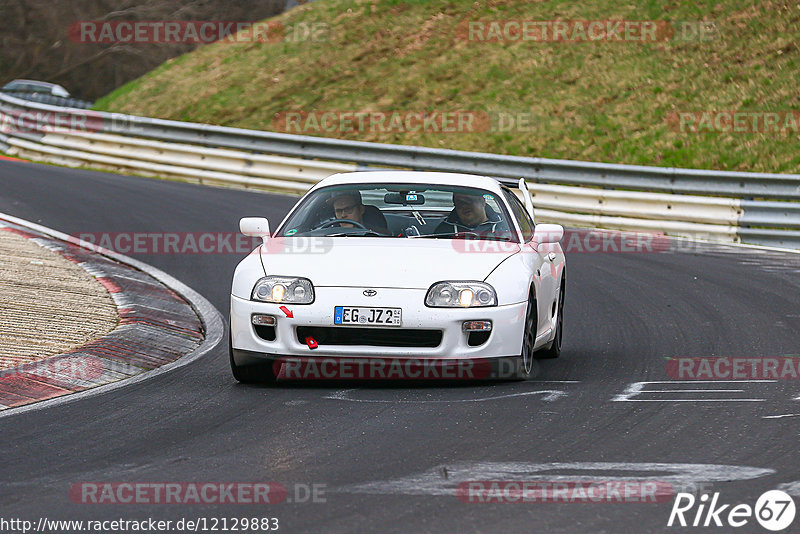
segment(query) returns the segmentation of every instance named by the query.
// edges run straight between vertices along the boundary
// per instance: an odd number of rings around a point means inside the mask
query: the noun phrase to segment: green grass
[[[274,115],[294,111],[482,111],[492,113],[524,113],[536,118],[529,130],[446,133],[360,131],[356,132],[308,133],[341,138],[531,156],[652,165],[771,172],[800,172],[799,133],[682,133],[668,123],[670,113],[682,111],[800,111],[800,93],[797,89],[800,33],[800,9],[795,3],[734,0],[684,2],[668,1],[623,2],[604,0],[581,4],[577,2],[396,0],[319,0],[278,17],[285,24],[330,22],[332,35],[328,42],[217,43],[168,62],[98,101],[96,109],[262,130],[275,130]],[[715,22],[719,37],[709,41],[668,41],[652,43],[615,43],[469,42],[461,37],[460,24],[473,19],[490,20],[614,19],[683,21],[703,20]]]

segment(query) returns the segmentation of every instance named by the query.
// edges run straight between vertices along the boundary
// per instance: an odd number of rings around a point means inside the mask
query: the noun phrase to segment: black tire
[[[514,371],[514,379],[519,380],[526,380],[534,376],[537,367],[534,363],[534,357],[533,347],[536,337],[538,319],[537,306],[536,300],[532,292],[529,296],[526,312],[522,343],[522,350],[520,356],[517,358],[516,367]]]
[[[559,296],[559,301],[557,305],[557,314],[556,331],[554,339],[547,347],[537,352],[535,357],[538,359],[552,359],[557,358],[561,355],[563,332],[563,314],[565,279],[562,278]]]
[[[271,383],[275,382],[277,377],[274,371],[273,362],[266,362],[262,364],[241,365],[237,365],[233,356],[233,350],[231,336],[229,331],[229,353],[230,365],[233,376],[238,382],[248,384],[267,383]]]

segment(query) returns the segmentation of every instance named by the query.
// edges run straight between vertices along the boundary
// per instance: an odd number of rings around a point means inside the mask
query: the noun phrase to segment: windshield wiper
[[[447,233],[430,234],[410,235],[409,238],[432,238],[449,237],[453,237],[457,235],[468,235],[471,237],[479,237],[478,234],[471,232],[445,232]]]
[[[386,234],[382,234],[372,230],[365,230],[360,232],[344,232],[329,234],[327,234],[323,237],[367,237],[365,236],[374,237],[394,237]]]
[[[482,235],[472,232],[446,232],[448,233],[430,234],[424,234],[416,236],[408,236],[408,238],[442,238],[458,236],[464,236],[465,239],[490,240],[497,241],[513,242],[512,238],[498,236],[486,235]]]

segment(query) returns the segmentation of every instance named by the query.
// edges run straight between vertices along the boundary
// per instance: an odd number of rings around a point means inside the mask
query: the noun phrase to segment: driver
[[[454,208],[451,213],[436,227],[435,234],[467,232],[488,233],[505,233],[509,232],[508,226],[498,213],[487,206],[486,200],[482,194],[452,193]]]
[[[346,219],[354,221],[364,225],[363,219],[365,208],[359,191],[343,191],[332,194],[331,200],[334,210],[335,217],[338,219]],[[348,223],[341,223],[340,226],[351,228],[355,225]]]
[[[388,233],[387,225],[384,217],[376,207],[372,206],[367,206],[363,204],[361,195],[358,190],[350,190],[346,191],[333,192],[330,201],[334,210],[335,219],[347,219],[363,225],[367,229],[380,233]],[[344,222],[339,223],[340,227],[352,228],[356,225]],[[373,213],[368,213],[368,208]]]

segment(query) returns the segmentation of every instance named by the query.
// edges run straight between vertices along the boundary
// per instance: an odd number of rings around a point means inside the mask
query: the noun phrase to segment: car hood
[[[359,237],[337,237],[333,238],[273,238],[259,248],[265,274],[307,277],[316,286],[407,288],[427,289],[435,282],[445,280],[484,280],[503,260],[520,251],[519,244],[493,241],[434,239],[427,238],[415,239]]]

